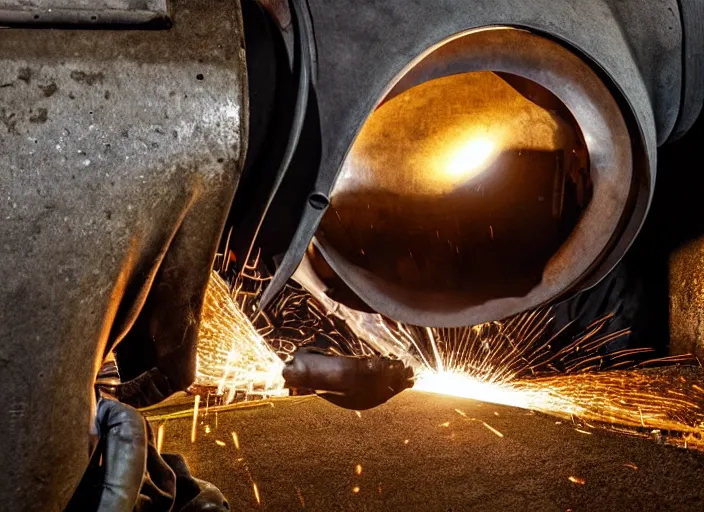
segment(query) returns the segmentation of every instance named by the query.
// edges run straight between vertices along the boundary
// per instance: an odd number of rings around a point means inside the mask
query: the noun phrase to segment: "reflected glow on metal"
[[[446,166],[445,171],[447,175],[454,179],[468,180],[477,176],[487,169],[492,162],[497,152],[497,145],[494,140],[488,137],[478,137],[470,140],[451,153]]]

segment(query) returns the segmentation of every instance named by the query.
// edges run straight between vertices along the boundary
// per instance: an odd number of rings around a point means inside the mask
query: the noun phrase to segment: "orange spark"
[[[157,453],[161,453],[162,449],[165,431],[165,423],[162,423],[159,427],[157,433]]]
[[[228,283],[213,271],[207,288],[198,335],[197,368],[197,384],[217,387],[217,394],[229,403],[239,394],[261,398],[272,396],[281,396],[286,394],[281,373],[284,364],[256,328],[238,301],[238,288],[231,292]]]
[[[582,478],[574,476],[569,476],[568,480],[573,483],[580,485],[584,485],[585,484],[585,480]]]
[[[504,436],[501,432],[496,429],[485,422],[481,422],[484,426],[498,437],[503,438]]]
[[[259,490],[257,484],[254,482],[252,482],[254,495],[257,503],[259,505],[261,505],[261,500]]]
[[[193,413],[193,419],[191,433],[191,443],[195,443],[196,439],[197,423],[198,413],[200,400],[200,396],[196,395],[195,397]]]

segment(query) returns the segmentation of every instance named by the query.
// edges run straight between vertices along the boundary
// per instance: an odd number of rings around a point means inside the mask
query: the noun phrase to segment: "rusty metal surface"
[[[563,293],[578,282],[613,241],[621,235],[623,217],[629,215],[627,204],[633,180],[632,142],[625,121],[617,104],[608,89],[588,66],[565,48],[549,40],[521,30],[499,29],[476,31],[455,39],[418,59],[391,87],[390,97],[428,80],[457,73],[488,69],[518,75],[535,81],[556,95],[572,113],[584,136],[590,160],[590,171],[594,187],[592,200],[568,239],[546,265],[539,283],[534,283],[524,292],[494,297],[479,303],[467,292],[452,290],[415,290],[384,278],[348,260],[336,246],[326,242],[325,226],[318,232],[317,241],[329,264],[357,294],[374,309],[392,318],[412,324],[437,327],[470,325],[508,316],[539,305]],[[348,182],[343,171],[338,183],[344,187]],[[364,192],[375,200],[369,189]],[[348,158],[355,158],[354,149]]]
[[[246,78],[240,5],[224,0],[178,0],[171,2],[174,29],[161,31],[4,30],[0,32],[0,323],[0,481],[0,503],[21,503],[25,510],[62,510],[87,463],[92,383],[106,346],[119,340],[133,357],[119,362],[125,379],[155,367],[174,390],[189,384],[194,372],[195,339],[201,303],[217,243],[237,183],[245,152],[247,119]]]
[[[675,250],[670,256],[669,270],[670,298],[670,353],[674,355],[692,353],[700,358],[704,358],[704,238],[700,237]]]

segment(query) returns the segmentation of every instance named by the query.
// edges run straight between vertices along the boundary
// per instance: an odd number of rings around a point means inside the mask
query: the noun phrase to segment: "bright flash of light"
[[[496,327],[477,336],[456,330],[434,330],[433,336],[427,336],[426,341],[436,345],[430,352],[437,353],[443,364],[427,365],[417,375],[415,390],[464,398],[536,411],[641,436],[665,437],[671,443],[704,450],[704,390],[692,379],[666,371],[640,368],[632,359],[643,350],[637,349],[611,354],[610,367],[631,366],[630,370],[597,371],[607,355],[598,355],[606,343],[615,339],[615,335],[597,336],[605,323],[599,320],[565,347],[552,353],[547,349],[552,342],[536,343],[541,337],[547,317],[539,313],[533,318],[519,318],[514,329]],[[530,350],[520,343],[522,339],[529,342]],[[563,373],[551,369],[553,365],[563,368]],[[481,350],[488,350],[489,354],[480,357]],[[516,351],[521,355],[515,359]]]
[[[605,347],[628,330],[602,335],[613,315],[607,315],[595,321],[576,337],[568,338],[562,330],[550,336],[546,335],[552,320],[550,309],[540,309],[507,319],[466,328],[448,329],[419,328],[389,321],[378,315],[357,312],[335,303],[309,283],[305,283],[312,296],[292,287],[275,305],[274,320],[267,332],[257,330],[245,313],[249,309],[215,272],[208,288],[200,333],[198,356],[198,382],[216,388],[231,400],[235,393],[263,397],[285,393],[281,373],[283,364],[274,347],[285,357],[320,334],[329,340],[331,354],[361,356],[379,356],[399,359],[414,369],[416,376],[415,390],[455,396],[531,410],[641,436],[654,436],[676,444],[704,450],[704,389],[695,376],[688,379],[676,372],[650,371],[637,363],[650,349],[638,349],[610,352]],[[685,357],[649,361],[650,365],[693,362]],[[342,318],[348,330],[337,330],[330,317]]]
[[[694,447],[704,448],[701,437],[704,432],[704,394],[697,392],[693,385],[679,379],[675,380],[648,370],[616,371],[563,375],[490,384],[478,381],[466,375],[456,374],[449,377],[429,371],[420,375],[414,390],[454,396],[537,411],[566,418],[576,418],[584,422],[591,422],[612,427],[626,427],[638,434],[658,434],[665,431],[676,435]]]
[[[224,396],[227,403],[231,402],[239,392],[246,398],[253,396],[258,398],[285,395],[284,382],[281,374],[284,364],[253,325],[250,319],[232,296],[229,286],[217,273],[213,272],[207,288],[199,332],[197,379],[199,385],[216,387],[218,395]]]
[[[479,136],[466,141],[451,153],[446,166],[445,171],[448,176],[454,179],[460,179],[467,180],[475,177],[484,171],[490,164],[497,151],[496,142],[489,137]]]
[[[525,396],[515,392],[514,386],[486,382],[470,377],[464,373],[446,372],[437,372],[430,370],[425,370],[419,375],[413,388],[414,390],[478,400],[485,402],[523,408],[529,408],[530,404]]]

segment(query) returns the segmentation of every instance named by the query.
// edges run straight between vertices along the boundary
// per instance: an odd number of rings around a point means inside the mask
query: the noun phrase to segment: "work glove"
[[[152,431],[140,412],[129,406],[101,396],[97,404],[94,432],[98,439],[89,467],[65,512],[223,512],[229,510],[228,503],[218,489],[211,484],[193,477],[184,459],[178,454],[160,454],[156,448]]]
[[[315,391],[319,396],[336,405],[347,409],[360,410],[370,409],[384,403],[404,390],[413,387],[413,370],[400,361],[377,357],[350,357],[325,355],[300,348],[283,370],[283,376],[287,387],[291,389]]]
[[[95,431],[98,441],[86,473],[66,511],[131,512],[137,501],[147,465],[147,433],[144,417],[136,410],[118,402],[100,397],[97,403],[95,422]]]

